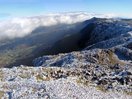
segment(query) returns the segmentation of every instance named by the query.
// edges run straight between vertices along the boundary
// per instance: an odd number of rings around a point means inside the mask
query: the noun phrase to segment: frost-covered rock
[[[71,69],[56,67],[16,67],[9,69],[5,68],[1,68],[0,71],[0,98],[3,99],[7,98],[14,99],[43,99],[65,99],[69,98],[75,99],[73,98],[83,99],[100,98],[98,99],[104,98],[113,99],[118,97],[118,99],[131,99],[132,87],[131,88],[132,80],[132,72],[127,71],[128,69],[124,70],[124,68],[119,68],[120,70],[119,69],[120,72],[109,70],[105,70],[106,67],[102,69],[102,66],[87,65],[85,68],[87,69],[77,68],[69,68]],[[128,68],[132,68],[130,67],[128,66]]]
[[[80,66],[82,67],[86,65],[92,64],[99,65],[111,65],[120,64],[120,65],[124,64],[128,65],[126,64],[131,64],[132,60],[131,57],[132,51],[124,47],[114,47],[116,48],[106,49],[96,49],[81,51],[68,53],[55,55],[44,56],[39,58],[36,58],[33,62],[35,67],[36,66],[42,66],[47,67],[52,66],[50,67],[54,66],[65,67],[71,67],[69,68],[76,67],[80,67]],[[38,63],[42,62],[42,64],[38,65],[40,64],[35,65],[37,61]],[[44,58],[47,57],[48,57],[48,59]]]
[[[86,50],[95,48],[101,48],[105,49],[117,46],[118,45],[120,45],[128,42],[132,42],[132,38],[131,34],[132,28],[132,24],[129,23],[124,21],[125,20],[120,20],[106,19],[102,19],[95,18],[91,19],[93,21],[90,21],[86,27],[81,31],[82,36],[82,40],[81,42],[80,40],[81,44],[84,43],[83,45],[88,46],[84,49]],[[129,21],[131,21],[130,19]],[[110,20],[112,21],[109,21]]]

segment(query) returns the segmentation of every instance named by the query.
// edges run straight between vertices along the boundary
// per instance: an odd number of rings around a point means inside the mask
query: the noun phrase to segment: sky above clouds
[[[89,19],[93,17],[101,17],[101,18],[105,17],[111,18],[109,17],[114,17],[117,15],[125,17],[131,17],[132,19],[132,8],[131,3],[132,5],[132,0],[0,0],[0,40],[1,39],[8,37],[6,38],[12,38],[23,37],[27,35],[33,31],[35,29],[40,26],[48,26],[60,24],[60,23],[65,24],[70,24],[83,21]],[[35,17],[26,17],[28,16],[37,16]],[[2,20],[8,20],[6,21],[1,21]],[[39,16],[39,15],[43,15],[44,16]]]
[[[117,15],[132,17],[132,0],[0,0],[0,19],[5,19],[15,17],[29,16],[40,15],[48,13],[68,12],[84,11],[87,12],[102,13],[106,13],[119,14]]]

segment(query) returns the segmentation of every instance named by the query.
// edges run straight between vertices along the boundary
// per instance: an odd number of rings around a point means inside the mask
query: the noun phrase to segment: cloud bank
[[[38,16],[31,17],[15,18],[10,20],[2,21],[0,23],[0,39],[5,38],[14,38],[23,37],[29,34],[38,27],[43,26],[51,26],[59,24],[72,24],[78,22],[84,21],[89,19],[93,17],[104,18],[110,18],[115,16],[112,14],[108,14],[104,15],[102,14],[98,14],[82,12],[76,12],[78,13],[73,12],[75,13],[64,13],[50,14]]]

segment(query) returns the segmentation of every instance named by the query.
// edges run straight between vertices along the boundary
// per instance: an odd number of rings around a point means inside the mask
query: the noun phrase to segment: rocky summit
[[[20,65],[22,66],[15,66],[11,68],[0,68],[0,98],[3,99],[132,99],[132,19],[107,19],[93,18],[83,22],[83,25],[79,31],[70,35],[65,36],[57,41],[52,47],[48,49],[48,54],[41,53],[39,57],[34,58],[32,61],[32,66]],[[54,51],[54,53],[50,53],[50,51]]]

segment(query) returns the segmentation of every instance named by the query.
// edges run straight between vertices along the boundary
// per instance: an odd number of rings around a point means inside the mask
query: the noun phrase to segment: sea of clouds
[[[94,17],[103,18],[107,18],[116,17],[112,14],[98,14],[83,12],[76,12],[72,13],[58,13],[42,15],[38,16],[28,17],[14,18],[9,20],[3,21],[0,22],[0,39],[5,38],[14,38],[23,37],[31,33],[32,31],[41,26],[51,26],[59,24],[72,24],[78,22],[84,21]]]

